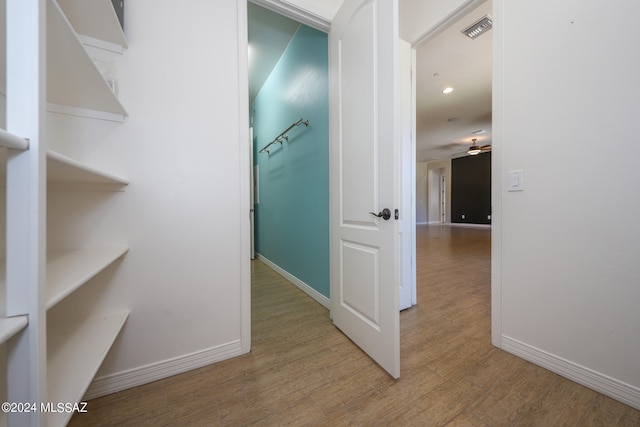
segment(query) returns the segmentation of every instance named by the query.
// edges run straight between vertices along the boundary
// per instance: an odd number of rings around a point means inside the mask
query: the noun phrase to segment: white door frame
[[[404,220],[408,219],[411,226],[410,234],[404,233],[406,238],[409,240],[412,248],[409,254],[411,266],[410,281],[411,295],[411,304],[415,305],[417,301],[416,290],[415,253],[416,231],[415,227],[416,223],[416,212],[415,195],[416,191],[415,174],[415,91],[415,50],[412,48],[412,75],[411,88],[412,94],[411,113],[411,130],[412,134],[411,151],[413,167],[409,174],[408,182],[404,183],[402,193],[409,195],[410,200],[399,201],[397,205],[402,206],[404,211],[401,215]],[[330,31],[331,21],[326,20],[305,9],[280,0],[247,0],[250,2],[314,28],[327,33]]]
[[[253,184],[250,180],[251,175],[250,166],[250,144],[245,143],[250,139],[249,130],[250,126],[249,115],[248,40],[248,30],[247,1],[239,1],[235,3],[237,8],[238,72],[238,148],[240,152],[239,177],[239,189],[241,193],[239,211],[241,218],[246,218],[241,222],[240,239],[241,237],[240,266],[241,346],[241,353],[248,353],[251,348],[251,270],[250,257],[246,256],[251,250],[251,236],[250,209],[254,207],[250,206],[250,191]]]
[[[492,12],[494,20],[493,33],[493,48],[494,52],[493,69],[493,118],[492,165],[492,181],[491,185],[492,201],[491,248],[491,321],[492,343],[495,347],[502,348],[502,335],[501,274],[501,247],[502,225],[501,221],[502,185],[502,171],[501,167],[502,149],[500,138],[501,134],[502,106],[499,90],[502,86],[502,80],[501,67],[502,59],[500,55],[502,42],[501,9],[494,3]],[[423,43],[429,40],[470,11],[488,0],[467,0],[464,4],[457,8],[431,28],[411,42],[414,49]]]
[[[492,308],[492,344],[500,348],[502,332],[501,317],[502,311],[501,302],[501,260],[500,255],[501,221],[500,213],[501,199],[501,171],[500,167],[501,151],[500,143],[496,140],[499,135],[500,101],[494,97],[494,130],[492,180],[492,271],[491,278]],[[248,65],[245,54],[248,50],[247,33],[247,2],[241,0],[238,4],[239,93],[240,141],[247,141],[249,122],[247,113],[249,109],[248,98]],[[310,26],[311,27],[326,32],[330,31],[331,21],[304,8],[282,0],[247,0]],[[248,261],[242,266],[242,334],[243,350],[249,351],[251,334],[250,329],[251,316],[250,291],[250,266]],[[411,43],[414,48],[439,33],[442,29],[486,0],[469,0]],[[496,23],[494,27],[494,50],[498,48],[501,40],[500,11],[494,7],[493,14]],[[500,84],[501,80],[499,57],[494,58],[494,88]],[[244,253],[249,252],[249,220],[242,230]],[[249,204],[249,189],[248,184],[242,186],[244,197],[240,212],[247,212]],[[248,180],[249,172],[244,166],[248,166],[248,161],[242,161],[240,175],[241,182]],[[245,152],[243,158],[248,159],[249,153]]]
[[[400,100],[401,104],[401,154],[400,173],[401,179],[400,200],[396,201],[396,206],[400,207],[399,226],[401,252],[400,261],[401,265],[400,290],[400,310],[407,309],[417,304],[416,269],[416,138],[415,132],[416,102],[416,77],[415,73],[416,63],[416,52],[407,41],[400,40],[399,44],[401,92]]]

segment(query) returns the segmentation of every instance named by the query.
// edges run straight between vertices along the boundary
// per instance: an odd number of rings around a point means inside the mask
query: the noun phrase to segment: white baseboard
[[[489,229],[491,228],[491,224],[483,224],[463,223],[447,223],[447,225],[458,227],[480,228],[485,228]]]
[[[88,400],[149,383],[228,359],[243,354],[241,341],[239,340],[212,348],[144,366],[126,371],[97,378],[91,384],[84,396],[83,400]]]
[[[266,265],[282,276],[328,310],[330,310],[330,299],[321,294],[310,286],[277,265],[260,254],[257,254],[257,258]]]
[[[502,349],[580,384],[585,386],[637,409],[640,409],[640,388],[635,387],[582,366],[519,341],[502,335]]]

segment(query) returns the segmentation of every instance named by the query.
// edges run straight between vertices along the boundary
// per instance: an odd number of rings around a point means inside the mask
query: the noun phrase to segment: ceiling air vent
[[[483,34],[492,28],[493,19],[488,14],[464,30],[462,32],[473,40]]]

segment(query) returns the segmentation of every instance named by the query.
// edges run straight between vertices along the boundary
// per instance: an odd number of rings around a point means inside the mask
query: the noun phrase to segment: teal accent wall
[[[301,25],[279,62],[250,107],[254,130],[254,158],[259,167],[259,193],[255,216],[256,251],[321,294],[329,298],[329,159],[328,56],[328,38],[326,34],[306,26]],[[299,126],[288,132],[289,140],[281,144],[271,145],[270,154],[257,152],[299,118],[309,120],[309,127]]]

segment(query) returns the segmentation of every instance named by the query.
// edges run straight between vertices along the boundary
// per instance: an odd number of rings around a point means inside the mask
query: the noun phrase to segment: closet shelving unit
[[[5,317],[3,312],[3,315],[0,319],[0,345],[3,344],[26,327],[28,323],[28,317],[25,315],[10,317]],[[4,296],[5,283],[4,279],[6,272],[5,273],[4,262],[0,268],[0,273],[2,277],[0,284],[2,291],[2,295],[0,295],[0,303],[2,307],[2,311],[4,312],[4,307],[6,306],[6,302]]]
[[[96,42],[99,44],[105,42],[113,44],[116,49],[121,51],[128,46],[127,41],[120,25],[114,25],[118,18],[112,5],[109,0],[57,0],[75,31],[84,41],[89,43]]]
[[[110,39],[104,42],[125,48],[126,42],[110,0],[62,0],[59,4],[54,1],[48,1],[47,16],[47,100],[51,111],[80,115],[88,113],[88,117],[101,117],[100,114],[93,115],[88,111],[115,115],[117,120],[126,116],[127,112],[113,92],[86,51],[74,27],[84,29],[101,28],[107,26],[111,29]],[[67,17],[65,12],[73,17],[73,23]],[[102,35],[102,32],[90,32],[94,35]],[[119,38],[113,34],[120,34]]]
[[[89,166],[53,151],[49,150],[46,154],[47,160],[47,179],[49,188],[63,189],[73,187],[103,189],[108,190],[119,191],[125,188],[128,183],[126,179],[118,176]]]
[[[129,248],[125,245],[111,247],[45,252],[42,246],[46,239],[46,210],[46,189],[69,190],[123,191],[129,181],[119,176],[90,166],[47,148],[46,110],[90,119],[124,120],[127,112],[103,77],[82,43],[116,46],[116,52],[127,47],[123,32],[110,0],[0,0],[0,4],[13,1],[13,9],[7,9],[7,22],[24,22],[24,28],[7,25],[7,101],[8,131],[34,135],[35,143],[22,153],[12,152],[12,164],[7,166],[7,270],[13,270],[11,276],[0,270],[0,344],[7,345],[7,402],[79,402],[128,318],[129,312],[96,313],[78,322],[71,318],[58,322],[47,322],[47,311],[63,300],[126,254]],[[0,425],[66,425],[73,414],[61,412],[38,413],[0,417]],[[33,87],[46,76],[47,94],[34,94]],[[46,37],[33,38],[46,20]],[[37,71],[20,76],[15,70],[33,69]],[[21,98],[23,102],[12,101],[12,96]],[[22,120],[31,114],[32,120]],[[28,54],[17,54],[18,49]]]

